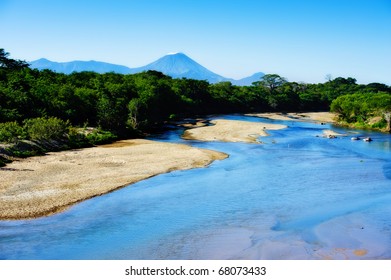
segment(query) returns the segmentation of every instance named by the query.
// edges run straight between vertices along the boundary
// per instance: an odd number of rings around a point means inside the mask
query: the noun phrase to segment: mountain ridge
[[[45,69],[49,69],[53,71],[68,74],[73,72],[92,71],[99,73],[115,72],[121,74],[133,74],[145,71],[152,70],[158,71],[173,78],[186,78],[200,80],[206,80],[211,83],[215,83],[228,81],[235,85],[245,86],[250,85],[254,82],[259,80],[265,73],[258,72],[248,77],[237,80],[224,77],[213,72],[195,61],[183,53],[179,52],[180,53],[170,53],[144,66],[134,68],[130,68],[126,66],[93,60],[85,61],[78,60],[66,62],[56,62],[43,58],[30,62],[30,67],[41,70]]]
[[[121,65],[114,64],[92,60],[88,61],[84,61],[78,60],[67,62],[57,62],[51,61],[45,58],[42,58],[37,60],[30,62],[30,67],[35,68],[40,70],[47,69],[57,72],[68,74],[73,72],[92,71],[99,73],[115,72],[121,74],[129,74],[131,68]]]

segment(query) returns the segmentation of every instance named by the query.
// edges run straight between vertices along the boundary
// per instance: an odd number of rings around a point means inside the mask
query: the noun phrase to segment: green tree
[[[24,61],[7,58],[9,57],[9,53],[7,52],[2,48],[0,48],[0,68],[7,69],[15,70],[24,68],[28,67],[29,64]]]
[[[277,74],[267,74],[263,76],[260,81],[255,83],[256,85],[261,86],[262,86],[268,89],[270,94],[272,94],[280,87],[286,83],[287,83],[287,80]]]
[[[352,124],[358,124],[364,127],[373,127],[382,128],[389,131],[390,116],[391,108],[391,95],[387,93],[357,93],[355,94],[349,94],[338,97],[331,103],[331,110],[337,113],[340,120]],[[381,118],[380,122],[374,123],[368,123],[375,117],[379,117]]]

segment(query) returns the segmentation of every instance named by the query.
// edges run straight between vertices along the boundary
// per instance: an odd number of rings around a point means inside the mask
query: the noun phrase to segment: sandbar
[[[343,136],[347,136],[347,134],[343,134],[336,132],[332,130],[323,130],[323,137],[328,137],[328,138],[332,137]]]
[[[331,112],[307,112],[305,113],[289,113],[289,115],[293,117],[297,117],[300,120],[307,121],[311,121],[329,123],[334,123],[336,119],[336,114]]]
[[[257,139],[261,136],[268,136],[267,130],[274,130],[283,129],[287,127],[285,125],[243,121],[231,120],[216,119],[211,121],[212,125],[208,126],[194,128],[186,130],[183,135],[182,138],[189,140],[210,141],[233,142],[260,143]]]
[[[259,113],[245,114],[248,116],[252,116],[272,119],[276,120],[295,121],[305,121],[327,123],[334,123],[336,119],[336,115],[335,113],[327,112],[306,112],[304,113]]]
[[[270,119],[274,120],[278,120],[289,121],[295,120],[287,114],[281,113],[249,113],[244,115],[248,116],[257,117]]]
[[[204,149],[200,149],[181,144],[174,144],[147,140],[135,139],[119,141],[112,144],[83,149],[49,153],[46,155],[17,160],[0,169],[0,219],[5,220],[35,218],[50,215],[64,210],[74,204],[96,196],[102,195],[141,180],[160,174],[176,170],[183,170],[207,166],[215,160],[222,160],[228,156],[223,153]]]

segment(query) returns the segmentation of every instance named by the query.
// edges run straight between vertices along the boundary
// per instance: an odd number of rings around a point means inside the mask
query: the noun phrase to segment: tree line
[[[267,74],[259,81],[250,86],[236,86],[228,82],[211,84],[206,81],[182,78],[174,79],[159,72],[155,71],[124,75],[115,73],[75,72],[68,75],[47,70],[30,69],[24,61],[9,58],[9,54],[0,48],[0,123],[12,123],[28,130],[28,120],[37,119],[55,122],[54,119],[60,120],[73,127],[98,127],[102,131],[108,131],[113,135],[120,137],[131,137],[144,132],[148,132],[156,126],[167,121],[191,116],[211,114],[277,111],[327,111],[331,109],[339,114],[342,120],[349,122],[364,121],[375,115],[383,115],[376,125],[380,128],[387,126],[387,112],[391,111],[391,87],[380,83],[373,83],[366,85],[357,84],[354,78],[337,78],[324,83],[314,84],[291,82],[276,74]]]

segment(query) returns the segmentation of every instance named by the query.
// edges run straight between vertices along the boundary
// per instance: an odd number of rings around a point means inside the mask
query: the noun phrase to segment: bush
[[[22,138],[23,134],[23,129],[16,121],[12,122],[0,123],[0,142],[13,143],[18,141],[18,139]]]
[[[4,156],[5,155],[0,154],[0,167],[2,167],[6,165],[6,164],[11,162],[11,160],[10,160]]]
[[[47,118],[41,118],[29,119],[24,121],[24,128],[28,135],[31,140],[59,140],[65,138],[67,132],[69,131],[70,125],[68,121],[66,122],[60,119],[53,117]]]
[[[99,130],[95,131],[86,135],[86,137],[91,144],[94,145],[111,143],[112,142],[118,138],[117,136],[110,132],[108,131]]]
[[[81,148],[90,146],[90,144],[85,134],[84,134],[78,129],[74,127],[69,128],[68,137],[69,144],[71,148]]]
[[[370,127],[377,129],[383,129],[387,127],[387,121],[385,119],[381,119],[381,120],[371,125],[373,126]]]

